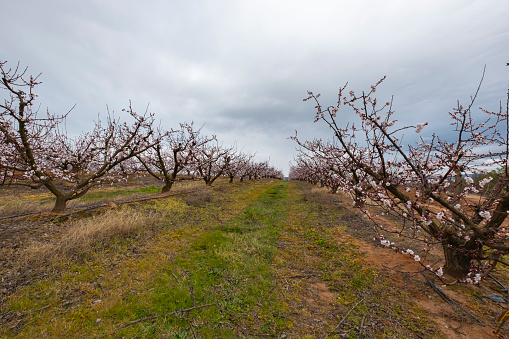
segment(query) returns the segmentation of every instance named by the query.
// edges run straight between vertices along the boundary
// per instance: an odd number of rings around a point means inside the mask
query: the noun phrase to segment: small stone
[[[96,326],[101,322],[101,318],[97,318],[99,319],[96,319],[94,326]]]

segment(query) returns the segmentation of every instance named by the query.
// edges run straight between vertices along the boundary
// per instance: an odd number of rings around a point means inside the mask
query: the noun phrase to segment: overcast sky
[[[0,59],[14,65],[18,60],[34,74],[42,73],[39,102],[53,113],[64,113],[77,104],[68,121],[68,130],[78,133],[90,129],[98,113],[105,114],[107,105],[119,115],[132,99],[135,110],[143,112],[148,104],[168,130],[185,121],[204,126],[203,133],[216,135],[226,145],[236,143],[244,152],[257,153],[257,160],[270,159],[271,164],[288,174],[288,163],[293,159],[295,144],[287,138],[297,130],[302,138],[329,137],[331,132],[312,121],[315,113],[312,103],[302,101],[308,90],[322,93],[322,105],[335,103],[338,88],[348,82],[350,88],[357,91],[367,89],[386,74],[387,79],[377,92],[380,101],[385,102],[393,95],[396,118],[406,123],[431,122],[421,134],[447,129],[449,112],[458,100],[466,102],[476,89],[486,64],[486,74],[476,106],[496,110],[500,100],[504,100],[509,78],[509,0],[430,0],[426,1],[390,0],[283,1],[247,0],[157,1],[103,0],[59,1],[2,1],[2,28],[0,32]]]

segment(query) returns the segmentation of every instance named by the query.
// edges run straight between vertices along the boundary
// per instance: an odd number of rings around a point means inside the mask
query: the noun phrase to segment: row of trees
[[[181,171],[201,177],[210,186],[219,176],[228,175],[232,182],[234,177],[254,179],[265,177],[282,178],[282,172],[271,167],[267,162],[253,162],[253,156],[237,151],[236,147],[225,147],[220,145],[216,137],[203,136],[192,124],[182,123],[178,129],[165,130],[161,128],[154,128],[155,116],[147,111],[141,115],[135,112],[130,104],[128,109],[123,110],[130,116],[130,122],[123,121],[108,112],[106,120],[97,120],[92,131],[72,138],[66,133],[65,120],[68,114],[56,115],[49,112],[40,113],[34,104],[36,99],[35,88],[40,84],[39,77],[27,74],[27,68],[7,68],[7,62],[0,62],[2,97],[0,103],[0,185],[24,185],[35,189],[44,186],[57,198],[52,212],[63,212],[68,201],[81,197],[92,187],[106,181],[112,181],[118,178],[119,173],[148,173],[164,183],[162,189],[163,193],[169,191]]]
[[[219,144],[215,135],[210,137],[200,134],[200,130],[195,129],[192,123],[181,123],[179,129],[173,129],[169,131],[158,129],[153,138],[158,141],[146,151],[136,156],[131,163],[129,167],[132,172],[146,172],[155,178],[163,181],[162,193],[167,192],[177,180],[177,175],[183,172],[202,178],[208,187],[220,176],[228,176],[231,184],[236,176],[242,181],[246,178],[252,179],[265,178],[283,178],[282,172],[270,166],[267,161],[263,162],[253,162],[254,155],[249,155],[237,150],[235,146],[225,147]]]
[[[426,121],[410,126],[401,125],[394,118],[391,100],[380,103],[373,95],[384,78],[365,92],[358,94],[352,91],[347,92],[346,85],[340,89],[336,104],[326,107],[322,106],[318,99],[320,95],[308,92],[309,96],[304,100],[314,100],[316,112],[315,120],[325,123],[330,129],[332,134],[330,139],[299,140],[297,133],[293,138],[299,147],[295,162],[291,167],[290,178],[304,180],[330,188],[332,192],[341,191],[351,196],[354,205],[373,221],[380,242],[403,253],[414,255],[415,260],[420,260],[419,251],[427,251],[432,244],[441,244],[444,254],[446,272],[462,281],[476,283],[494,268],[501,256],[509,253],[509,227],[503,225],[509,213],[509,176],[507,164],[509,153],[509,91],[506,103],[496,111],[481,109],[476,120],[471,110],[477,93],[466,107],[459,104],[449,115],[451,128],[444,136],[431,132],[422,137],[414,145],[407,145],[403,142],[404,132],[419,133],[426,130]],[[400,237],[409,237],[423,242],[424,246],[418,249],[403,249],[386,237],[391,232]],[[401,222],[397,230],[384,229],[377,220],[376,214],[388,215]],[[487,172],[494,168],[499,168],[498,175],[494,177]],[[441,277],[443,271],[441,267],[431,269]]]

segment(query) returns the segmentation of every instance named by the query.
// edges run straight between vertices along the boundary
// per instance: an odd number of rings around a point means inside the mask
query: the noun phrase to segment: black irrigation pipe
[[[194,190],[192,191],[182,192],[161,196],[144,198],[130,201],[117,202],[113,202],[117,205],[127,204],[146,201],[164,198],[180,195],[192,193],[200,191],[201,190]],[[62,215],[43,221],[44,222],[50,222],[61,218],[66,217],[83,212],[108,206],[108,204],[101,204],[103,205],[98,205],[94,206],[81,210],[72,212],[68,214]]]
[[[27,213],[16,215],[9,216],[0,218],[0,220],[4,220],[14,218],[25,216],[38,214],[41,212],[30,212],[32,213]]]
[[[451,305],[455,305],[458,307],[475,320],[483,326],[485,326],[485,324],[480,320],[474,316],[453,300],[448,296],[441,290],[425,275],[424,271],[421,271],[421,273],[432,288],[434,291],[448,303]]]
[[[120,204],[131,203],[148,200],[163,198],[176,195],[192,193],[197,191],[199,190],[195,190],[193,191],[185,192],[162,196],[151,198],[142,199],[133,201],[121,202],[115,203],[118,205]],[[81,212],[106,206],[106,204],[102,204],[104,205],[99,205],[93,206],[89,208],[71,213],[67,215],[63,215],[49,220],[50,221],[63,217],[75,214]],[[1,217],[0,220],[4,220],[31,215],[36,215],[42,213],[40,212],[33,212],[29,213],[26,213],[17,215],[13,215],[5,217]]]
[[[502,289],[500,289],[500,292],[506,292],[506,294],[509,290],[506,286],[505,286],[498,280],[492,275],[490,274],[488,274],[488,278],[489,277],[495,281],[498,285],[502,287]]]
[[[509,263],[506,262],[499,259],[497,259],[495,260],[502,264],[508,266],[509,266]]]

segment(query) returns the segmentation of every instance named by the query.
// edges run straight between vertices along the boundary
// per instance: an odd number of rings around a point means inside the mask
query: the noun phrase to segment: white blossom
[[[416,126],[415,132],[418,133],[420,133],[424,127],[425,126],[428,124],[427,122],[425,123],[418,123]]]
[[[491,216],[490,212],[488,211],[481,211],[480,210],[479,215],[485,219],[489,219]]]
[[[488,177],[484,179],[479,182],[479,186],[482,187],[484,187],[484,185],[490,182],[493,178],[492,177]]]

